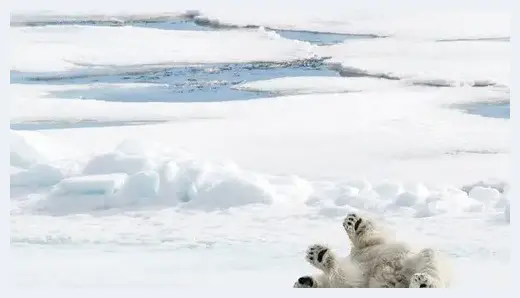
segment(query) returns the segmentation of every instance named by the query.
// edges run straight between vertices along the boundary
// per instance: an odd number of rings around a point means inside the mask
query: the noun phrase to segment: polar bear
[[[319,275],[301,276],[292,287],[301,288],[341,287],[354,288],[402,288],[413,287],[424,288],[445,287],[449,286],[450,275],[446,269],[443,260],[437,252],[429,248],[414,252],[406,243],[394,240],[385,233],[382,228],[377,226],[375,222],[367,217],[362,217],[355,213],[350,213],[344,219],[343,226],[351,242],[351,253],[346,259],[341,260],[326,246],[319,244],[311,245],[306,253],[306,261],[323,272]]]

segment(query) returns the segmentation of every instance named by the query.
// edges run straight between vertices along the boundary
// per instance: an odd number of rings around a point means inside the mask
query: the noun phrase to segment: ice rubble
[[[290,204],[316,208],[319,215],[330,217],[342,216],[346,211],[359,209],[377,211],[383,211],[388,209],[410,211],[417,217],[426,217],[449,213],[471,213],[492,210],[504,210],[508,219],[509,200],[496,189],[477,185],[470,190],[469,194],[459,188],[434,189],[422,184],[401,183],[389,181],[374,185],[365,180],[351,181],[326,186],[322,183],[306,181],[297,177],[273,177],[246,171],[233,164],[216,164],[198,161],[183,155],[152,154],[143,149],[138,143],[125,141],[111,152],[97,154],[76,165],[77,171],[69,171],[51,162],[47,164],[41,161],[46,159],[37,153],[39,144],[33,137],[11,130],[11,138],[18,141],[11,144],[11,187],[51,187],[44,199],[37,202],[37,211],[59,214],[82,213],[115,208],[164,207],[174,206],[205,211],[234,208],[254,204],[269,205]],[[52,142],[39,134],[36,140]]]

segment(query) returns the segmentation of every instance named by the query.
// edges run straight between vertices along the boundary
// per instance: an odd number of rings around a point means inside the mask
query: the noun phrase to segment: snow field
[[[19,261],[17,266],[12,269],[14,278],[13,283],[17,286],[30,287],[76,286],[84,287],[123,286],[136,285],[158,287],[193,288],[203,283],[212,288],[229,288],[229,278],[240,282],[238,287],[251,288],[258,288],[258,279],[265,279],[268,275],[270,288],[289,288],[299,275],[316,272],[302,261],[303,248],[300,255],[293,252],[301,250],[293,247],[300,245],[305,249],[306,243],[291,244],[283,247],[279,243],[288,242],[287,238],[273,242],[257,242],[253,245],[234,250],[221,248],[217,245],[205,250],[201,243],[199,248],[194,244],[191,249],[185,248],[133,251],[129,249],[115,253],[107,246],[108,254],[96,253],[88,249],[82,250],[67,248],[37,251],[29,246],[21,246],[12,252]],[[454,259],[455,271],[453,288],[475,287],[492,289],[509,286],[509,278],[503,275],[504,270],[503,266],[488,260],[476,263],[470,259]],[[345,242],[341,231],[328,236],[332,239]],[[336,243],[332,246],[342,255],[348,252],[343,246]],[[261,248],[267,245],[271,246],[277,254],[269,254],[270,251]],[[83,269],[76,274],[69,274],[78,267]],[[222,275],[222,268],[233,268],[228,272]],[[32,277],[23,279],[18,277],[28,275]],[[327,227],[321,226],[324,232]],[[311,225],[301,227],[312,228]],[[329,227],[335,225],[329,222]],[[298,240],[291,237],[291,241]],[[253,254],[257,258],[250,258]],[[314,220],[314,225],[319,224]],[[219,257],[214,257],[218,253]]]

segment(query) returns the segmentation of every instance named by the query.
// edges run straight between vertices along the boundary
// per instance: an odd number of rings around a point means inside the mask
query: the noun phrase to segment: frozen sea
[[[305,248],[316,242],[326,243],[340,254],[347,255],[350,247],[341,223],[348,211],[365,213],[385,223],[400,238],[418,247],[432,246],[448,253],[455,267],[455,288],[503,287],[509,284],[510,240],[510,50],[510,12],[503,2],[467,6],[469,0],[460,1],[458,6],[443,0],[432,6],[420,6],[404,0],[400,9],[381,1],[320,1],[320,6],[292,2],[246,1],[230,6],[201,0],[180,4],[157,0],[129,4],[118,1],[75,2],[22,0],[12,5],[10,30],[10,210],[12,281],[16,287],[160,286],[175,287],[230,287],[229,280],[240,280],[241,287],[291,287],[298,277],[315,271],[304,259]]]

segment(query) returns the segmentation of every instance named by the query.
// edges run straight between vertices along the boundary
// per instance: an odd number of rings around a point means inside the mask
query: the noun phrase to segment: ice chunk
[[[58,183],[53,191],[53,195],[75,194],[92,195],[101,195],[112,194],[121,187],[127,178],[127,174],[120,173],[118,174],[94,175],[73,177],[67,178]]]
[[[158,173],[154,171],[142,171],[144,172],[139,172],[128,177],[126,181],[120,190],[121,196],[132,197],[154,197],[157,195],[159,188],[160,178]]]
[[[477,186],[476,185],[469,193],[469,197],[474,199],[487,205],[489,205],[494,202],[498,201],[500,197],[500,193],[497,189],[489,187]]]

